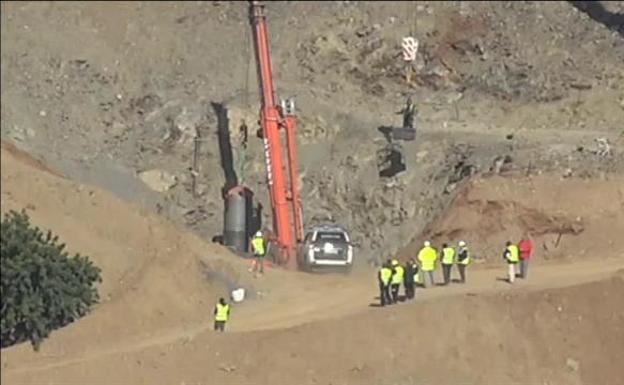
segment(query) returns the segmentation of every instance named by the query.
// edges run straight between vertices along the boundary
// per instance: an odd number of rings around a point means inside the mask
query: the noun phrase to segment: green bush
[[[20,212],[10,211],[3,219],[0,227],[1,309],[0,327],[1,331],[1,348],[29,340],[37,351],[41,342],[45,338],[54,330],[64,326],[85,315],[98,300],[96,282],[101,282],[100,271],[88,258],[77,254],[71,258],[64,250],[65,245],[57,243],[59,238],[48,231],[46,235],[37,227],[32,227],[25,211]]]

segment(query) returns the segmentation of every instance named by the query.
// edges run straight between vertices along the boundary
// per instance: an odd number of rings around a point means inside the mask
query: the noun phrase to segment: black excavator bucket
[[[396,143],[390,143],[377,152],[377,161],[380,177],[385,178],[392,177],[406,170],[406,165],[402,147]]]

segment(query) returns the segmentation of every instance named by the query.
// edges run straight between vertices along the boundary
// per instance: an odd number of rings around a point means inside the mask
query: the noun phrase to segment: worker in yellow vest
[[[422,282],[420,268],[418,264],[419,263],[414,262],[414,280],[415,286],[422,286]]]
[[[393,274],[391,280],[391,285],[392,303],[398,303],[400,286],[403,284],[404,280],[405,269],[399,262],[396,258],[392,260]]]
[[[460,282],[463,284],[466,280],[466,267],[471,263],[471,257],[465,241],[461,241],[458,243],[457,260],[457,266],[460,276]]]
[[[380,293],[380,298],[381,306],[392,303],[392,300],[390,294],[390,288],[391,280],[393,275],[393,271],[391,267],[390,261],[385,261],[387,262],[383,264],[378,273],[378,278]]]
[[[230,313],[230,305],[226,303],[225,298],[220,298],[218,303],[216,305],[214,311],[214,315],[215,319],[214,324],[214,330],[217,331],[224,332],[226,322],[228,321]]]
[[[264,261],[266,253],[266,244],[265,240],[261,231],[257,231],[251,241],[252,249],[254,256],[254,263],[253,268],[254,276],[256,276],[259,269],[260,274],[264,274]]]
[[[405,274],[404,281],[405,295],[407,300],[413,299],[415,294],[415,284],[420,281],[418,274],[419,274],[418,266],[414,259],[410,259],[406,264],[404,270]]]
[[[513,244],[509,241],[506,241],[506,247],[504,253],[504,258],[507,262],[508,266],[508,279],[509,283],[513,283],[515,279],[515,266],[519,261],[519,250],[517,245]]]
[[[455,250],[453,247],[449,247],[447,243],[444,243],[442,247],[441,256],[440,255],[443,272],[443,277],[444,285],[449,285],[451,278],[451,270],[453,265],[455,261]]]
[[[426,282],[428,276],[430,282],[432,286],[435,284],[434,280],[433,271],[435,270],[435,266],[437,258],[437,254],[436,250],[432,247],[430,241],[424,241],[424,247],[418,252],[418,259],[420,263],[421,269],[423,276],[422,285],[425,289],[427,285]]]

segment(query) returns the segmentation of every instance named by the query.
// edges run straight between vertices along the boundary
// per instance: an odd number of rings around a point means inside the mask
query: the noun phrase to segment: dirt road
[[[284,290],[271,297],[236,310],[236,315],[230,325],[230,331],[235,332],[286,328],[329,318],[339,318],[355,313],[366,313],[368,308],[376,306],[379,302],[376,298],[378,294],[374,270],[366,273],[361,273],[348,279],[332,277],[300,277],[300,287],[296,287],[297,279]],[[521,280],[516,281],[513,286],[504,281],[506,277],[506,265],[502,264],[497,268],[475,269],[469,272],[469,281],[466,285],[453,284],[448,287],[439,287],[417,290],[418,302],[437,300],[442,297],[493,293],[514,290],[541,290],[569,286],[601,279],[624,267],[624,259],[619,258],[606,261],[579,261],[571,263],[561,262],[532,266],[531,277],[526,283]],[[435,278],[441,281],[441,272],[439,268]],[[331,308],[331,312],[324,311]]]
[[[331,275],[323,276],[313,276],[295,273],[284,275],[279,271],[269,271],[268,275],[277,273],[282,284],[274,288],[274,294],[261,299],[250,301],[234,307],[232,319],[228,328],[230,333],[244,333],[261,330],[279,330],[330,319],[338,319],[353,315],[365,317],[374,312],[385,312],[391,316],[394,308],[378,309],[377,290],[373,271],[358,272],[349,277]],[[501,293],[531,292],[577,285],[607,278],[615,272],[624,268],[624,258],[601,261],[575,261],[548,263],[537,263],[532,267],[530,279],[526,281],[518,280],[513,286],[504,281],[506,270],[504,265],[497,267],[475,268],[470,272],[467,285],[453,284],[448,287],[436,287],[417,290],[417,301],[402,304],[398,307],[421,307],[448,297],[480,296]],[[212,332],[210,319],[207,315],[205,322],[197,325],[173,328],[149,338],[138,340],[116,340],[112,335],[105,345],[91,346],[88,341],[82,341],[85,349],[81,354],[46,352],[45,357],[22,350],[18,352],[9,352],[3,362],[3,375],[12,383],[24,383],[17,380],[23,375],[45,378],[47,372],[69,366],[87,365],[121,355],[136,355],[147,349],[167,349],[170,345],[180,343],[185,344]]]

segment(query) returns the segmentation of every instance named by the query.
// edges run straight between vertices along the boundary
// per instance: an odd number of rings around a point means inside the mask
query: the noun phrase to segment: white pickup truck
[[[303,243],[300,247],[298,254],[298,263],[301,269],[307,271],[319,271],[323,270],[332,271],[350,272],[353,264],[353,247],[348,233],[342,226],[331,224],[313,226],[306,234]]]

